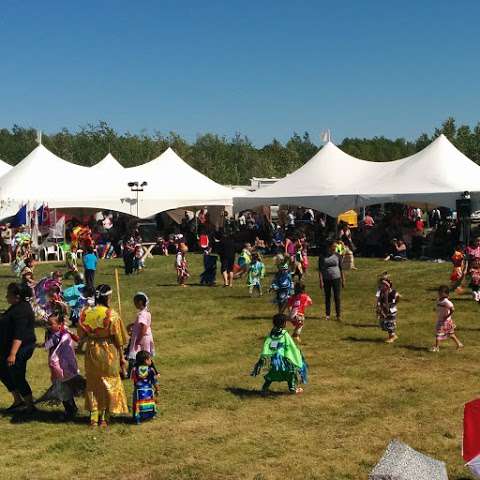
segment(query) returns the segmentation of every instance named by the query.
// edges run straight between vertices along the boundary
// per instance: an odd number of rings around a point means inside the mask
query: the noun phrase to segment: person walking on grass
[[[95,295],[95,306],[86,308],[82,311],[78,326],[78,334],[81,340],[86,338],[85,367],[86,387],[85,398],[86,409],[90,412],[90,426],[106,427],[111,414],[121,414],[128,413],[127,401],[121,378],[121,372],[126,370],[127,363],[123,354],[123,349],[127,342],[127,334],[124,324],[117,312],[110,307],[112,291],[109,285],[103,284],[98,286]]]
[[[95,288],[95,277],[98,260],[93,248],[94,247],[90,246],[87,248],[87,252],[83,258],[84,270],[85,283],[87,287],[91,288]]]
[[[262,351],[259,359],[250,375],[255,376],[259,375],[264,368],[268,369],[262,389],[262,392],[265,396],[268,392],[272,382],[287,382],[290,393],[295,394],[299,394],[303,392],[302,388],[297,386],[299,382],[306,384],[307,380],[308,367],[300,350],[291,337],[285,328],[287,320],[287,316],[283,314],[276,314],[273,318],[273,327],[270,333],[265,339]]]
[[[13,283],[8,285],[6,298],[10,306],[0,318],[0,380],[12,395],[14,403],[5,411],[15,412],[21,409],[26,413],[33,413],[36,409],[33,404],[32,391],[26,379],[27,362],[32,356],[35,349],[36,341],[34,325],[35,317],[33,310],[27,299],[30,292],[19,284]]]
[[[378,288],[376,295],[376,309],[381,329],[387,333],[388,337],[385,341],[385,343],[394,343],[398,338],[396,331],[397,323],[397,315],[398,311],[397,306],[400,296],[398,292],[393,288],[393,284],[387,272],[384,272],[380,278]]]
[[[178,251],[176,255],[175,264],[177,275],[177,283],[182,287],[187,287],[186,282],[190,275],[188,269],[188,263],[186,257],[187,251],[188,253],[188,248],[186,244],[180,244]]]
[[[327,252],[319,257],[319,282],[320,288],[324,290],[326,315],[326,320],[330,320],[331,308],[331,296],[333,291],[336,315],[336,320],[341,322],[341,290],[345,285],[344,273],[342,267],[342,260],[336,251],[337,245],[335,241],[330,241],[327,246]]]
[[[305,285],[300,282],[296,282],[294,290],[294,295],[288,299],[289,315],[289,320],[295,328],[292,335],[293,339],[297,341],[297,343],[301,343],[300,335],[304,326],[305,316],[305,310],[314,303],[311,298],[305,291]]]
[[[450,291],[448,286],[443,285],[438,288],[438,298],[436,306],[437,313],[436,332],[436,341],[434,346],[429,350],[432,352],[439,352],[440,343],[444,340],[451,339],[455,342],[458,350],[464,347],[464,346],[455,334],[455,330],[456,326],[452,318],[454,310],[454,304],[450,301],[449,296]]]
[[[251,258],[251,262],[248,267],[247,282],[249,289],[249,294],[251,297],[255,295],[258,296],[263,296],[261,281],[265,275],[265,266],[259,257],[258,253],[253,253]]]

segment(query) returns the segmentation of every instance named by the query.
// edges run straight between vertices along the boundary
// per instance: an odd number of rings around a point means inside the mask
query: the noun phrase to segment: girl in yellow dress
[[[86,308],[81,312],[78,328],[79,337],[85,339],[86,349],[85,355],[86,397],[86,409],[90,411],[90,426],[107,426],[110,414],[117,414],[128,413],[127,401],[120,374],[125,368],[127,363],[123,355],[123,348],[127,341],[127,335],[125,327],[118,314],[109,306],[112,292],[110,286],[103,284],[96,289],[95,306]]]

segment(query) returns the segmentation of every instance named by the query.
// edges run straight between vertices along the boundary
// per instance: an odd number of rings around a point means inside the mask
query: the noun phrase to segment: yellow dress
[[[78,331],[80,337],[87,337],[86,341],[85,364],[86,388],[85,396],[86,408],[89,412],[100,411],[105,411],[112,414],[128,413],[126,395],[120,375],[120,361],[119,352],[127,342],[127,335],[125,327],[118,314],[114,310],[101,305],[93,307],[88,307],[83,310],[80,316]]]

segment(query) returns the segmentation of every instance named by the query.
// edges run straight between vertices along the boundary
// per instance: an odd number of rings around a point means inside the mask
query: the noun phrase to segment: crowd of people
[[[107,284],[96,285],[95,278],[99,258],[123,257],[126,275],[142,271],[145,266],[145,256],[139,231],[134,224],[125,229],[121,242],[109,241],[88,225],[73,225],[69,232],[70,246],[65,257],[65,272],[56,271],[44,278],[36,279],[31,236],[23,226],[14,233],[7,224],[0,232],[14,271],[21,280],[7,287],[7,300],[10,305],[0,321],[0,379],[12,395],[13,403],[6,411],[33,413],[39,401],[62,402],[66,420],[74,418],[78,410],[75,398],[83,394],[92,426],[107,426],[111,414],[126,414],[128,409],[122,378],[130,378],[134,385],[133,416],[136,423],[155,417],[158,388],[158,372],[153,362],[155,353],[148,296],[140,291],[132,298],[138,313],[135,321],[126,326],[111,304],[112,288]],[[290,393],[298,394],[304,391],[299,385],[307,381],[308,366],[300,348],[307,310],[313,303],[303,279],[311,267],[309,258],[313,249],[318,255],[318,283],[324,294],[326,320],[331,319],[333,298],[335,320],[342,321],[342,292],[346,279],[345,271],[356,269],[354,256],[359,252],[368,254],[382,230],[389,239],[380,253],[382,259],[405,261],[417,247],[415,238],[433,238],[447,231],[450,241],[456,240],[456,227],[437,209],[427,214],[418,209],[392,209],[380,217],[369,210],[356,230],[343,221],[333,228],[328,218],[309,209],[287,212],[274,224],[266,213],[243,212],[235,219],[226,216],[222,230],[211,226],[206,209],[195,218],[195,234],[192,239],[192,219],[186,216],[179,229],[157,240],[162,255],[173,253],[178,286],[187,287],[191,276],[188,263],[189,250],[202,250],[204,270],[200,276],[200,285],[216,286],[218,263],[223,287],[230,288],[237,282],[243,281],[250,297],[261,297],[267,291],[272,293],[277,312],[273,317],[272,331],[266,337],[259,359],[251,374],[255,376],[266,370],[262,392],[266,395],[273,381],[287,382]],[[438,352],[442,341],[450,338],[460,349],[463,345],[456,335],[453,318],[454,306],[449,297],[451,290],[462,291],[468,283],[475,301],[480,302],[480,238],[472,246],[465,246],[458,242],[451,259],[453,264],[450,287],[442,284],[438,291],[436,339],[431,352]],[[387,334],[386,343],[393,343],[398,339],[397,318],[401,294],[395,289],[391,276],[386,272],[379,278],[376,296],[376,309],[379,326]],[[46,331],[41,346],[47,350],[52,385],[35,403],[26,376],[27,365],[37,345],[35,325],[42,325]],[[265,255],[273,255],[275,270],[272,280],[265,289]],[[85,350],[85,378],[80,375],[76,355],[79,350]],[[73,278],[73,286],[63,284]]]
[[[108,425],[111,414],[127,414],[128,407],[122,378],[130,378],[133,384],[132,412],[134,421],[138,423],[154,417],[156,413],[155,399],[158,392],[158,372],[153,362],[155,353],[148,296],[142,291],[134,295],[133,302],[138,312],[134,322],[126,326],[111,304],[112,289],[109,285],[101,284],[94,287],[96,264],[96,255],[91,247],[83,254],[83,274],[79,269],[54,272],[46,277],[36,280],[34,272],[34,265],[29,257],[25,262],[25,266],[20,273],[21,281],[10,283],[7,288],[7,301],[10,306],[0,319],[0,379],[12,396],[13,402],[6,412],[33,414],[37,409],[36,405],[41,402],[62,403],[64,408],[64,420],[73,420],[78,410],[74,397],[85,396],[85,405],[90,414],[90,425],[104,427]],[[31,389],[26,379],[27,364],[38,344],[35,332],[35,326],[42,326],[46,332],[40,344],[48,353],[48,362],[52,383],[51,387],[34,402]],[[77,360],[77,351],[84,351],[84,377],[80,375]],[[67,287],[63,284],[72,272],[74,284]]]

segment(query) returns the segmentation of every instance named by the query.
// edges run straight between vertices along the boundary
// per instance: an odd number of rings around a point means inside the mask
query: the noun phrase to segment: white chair
[[[50,258],[52,255],[54,260],[60,261],[60,257],[59,248],[56,244],[47,244],[43,249],[41,253],[40,258],[42,258],[42,253],[43,255],[43,260],[46,261],[50,260]]]

